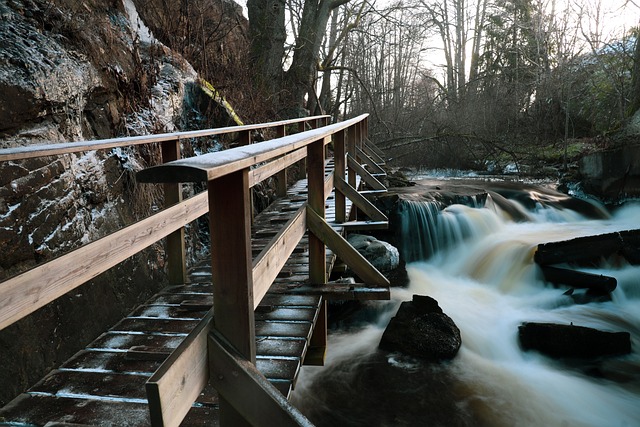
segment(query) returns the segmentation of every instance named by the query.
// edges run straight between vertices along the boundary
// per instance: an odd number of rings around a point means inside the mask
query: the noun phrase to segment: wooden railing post
[[[341,130],[334,135],[334,150],[335,172],[336,176],[344,180],[346,175],[345,172],[346,163],[345,158],[345,151],[346,135],[345,130]],[[341,192],[336,190],[335,195],[335,213],[337,222],[341,223],[346,221],[346,204],[345,195]]]
[[[244,357],[254,365],[256,360],[252,267],[250,230],[251,226],[251,210],[248,169],[243,169],[208,182],[208,186],[211,245],[211,256],[213,291],[214,328]],[[220,400],[220,425],[226,426],[248,425],[242,416],[221,395]],[[217,375],[215,366],[210,366],[210,374]]]
[[[307,146],[308,207],[323,219],[325,216],[325,210],[324,175],[325,171],[324,152],[324,140],[321,139]],[[323,301],[305,360],[305,364],[314,365],[323,365],[326,350],[327,324],[326,302]],[[309,279],[312,284],[319,285],[326,283],[326,248],[324,242],[316,235],[309,233]]]
[[[187,278],[185,248],[185,235],[184,226],[167,236],[167,267],[168,279],[170,284],[180,284],[185,283]],[[181,184],[177,183],[163,183],[164,191],[164,206],[166,208],[182,201],[183,201]],[[162,162],[166,163],[180,158],[180,142],[178,138],[177,140],[166,141],[161,144],[161,148]]]
[[[278,197],[285,197],[287,193],[287,169],[285,168],[276,175],[276,193]],[[276,137],[279,138],[286,136],[286,129],[284,125],[282,125],[275,128],[276,132]]]

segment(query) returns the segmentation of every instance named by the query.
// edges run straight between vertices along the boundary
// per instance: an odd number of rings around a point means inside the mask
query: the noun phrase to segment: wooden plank
[[[306,207],[304,204],[289,221],[285,225],[256,258],[253,262],[254,298],[254,309],[260,302],[296,247],[306,231]]]
[[[310,231],[328,246],[345,263],[354,270],[355,273],[369,285],[388,287],[390,282],[341,236],[326,223],[324,219],[311,209],[307,209],[307,223]],[[316,282],[320,284],[325,282]]]
[[[328,174],[325,178],[324,183],[324,201],[326,201],[332,194],[332,193],[334,186],[334,173],[332,170],[332,172]]]
[[[306,156],[306,148],[301,148],[263,165],[251,170],[249,174],[249,185],[252,187],[258,183],[274,175],[302,159]]]
[[[151,377],[145,384],[151,419],[152,426],[179,426],[181,422],[202,390],[207,384],[209,377],[207,339],[213,316],[213,311],[209,311],[207,315]]]
[[[350,155],[348,157],[348,163],[349,167],[355,170],[370,187],[375,190],[386,190],[386,187],[379,181],[374,177],[362,166]],[[351,184],[351,181],[348,182]]]
[[[315,120],[317,116],[313,117],[299,118],[265,123],[191,131],[138,136],[122,138],[112,138],[100,140],[38,145],[0,149],[0,161],[17,160],[74,153],[80,152],[146,144],[168,141],[194,138],[231,133],[247,130],[253,130],[288,125],[298,123],[303,126],[305,122]]]
[[[335,183],[336,189],[347,197],[364,213],[371,219],[375,221],[388,221],[388,218],[369,201],[365,197],[361,195],[342,178],[336,178]]]
[[[228,402],[232,402],[235,410],[250,424],[257,427],[286,426],[297,427],[304,426],[313,427],[312,423],[305,418],[257,369],[252,363],[237,353],[218,331],[212,330],[209,337],[211,376],[211,383]]]
[[[332,134],[346,128],[363,119],[367,115],[362,115],[350,120],[269,141],[259,143],[251,145],[179,160],[139,171],[136,175],[138,182],[206,182],[248,168],[256,164],[269,161],[288,153],[307,146],[319,140],[323,144],[328,143]]]
[[[287,285],[283,284],[276,285],[271,291],[276,292],[288,293],[296,295],[321,296],[327,300],[390,300],[390,291],[388,287],[373,287],[363,284],[352,284],[328,283],[320,286],[305,284],[291,284]]]
[[[207,193],[202,193],[161,212],[51,261],[19,275],[0,284],[0,330],[84,283],[145,248],[165,237],[170,233],[203,215],[207,212]]]
[[[362,230],[383,230],[388,229],[389,225],[388,221],[366,221],[368,220],[360,221],[355,220],[342,223],[328,223],[334,228],[342,228],[349,231]]]

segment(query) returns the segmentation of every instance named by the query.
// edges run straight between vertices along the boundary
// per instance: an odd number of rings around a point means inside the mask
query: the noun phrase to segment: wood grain
[[[0,284],[0,330],[84,283],[192,221],[207,213],[207,193],[202,193],[194,197],[152,216],[87,245],[8,280]]]

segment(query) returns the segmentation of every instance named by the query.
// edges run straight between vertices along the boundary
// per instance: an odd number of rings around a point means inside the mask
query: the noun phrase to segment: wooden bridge
[[[330,125],[326,116],[209,130],[0,150],[0,162],[133,145],[161,143],[164,163],[137,173],[139,183],[164,183],[166,207],[161,212],[17,276],[0,283],[0,330],[19,320],[159,240],[166,239],[170,285],[0,410],[0,424],[32,426],[115,425],[121,426],[234,425],[279,426],[312,424],[288,402],[302,363],[322,365],[326,347],[326,301],[330,299],[389,299],[389,282],[344,240],[346,229],[386,228],[387,219],[358,190],[363,182],[367,192],[386,191],[376,176],[382,175],[382,155],[367,139],[367,115]],[[184,226],[208,213],[210,227],[211,258],[186,271]],[[180,140],[238,132],[243,145],[228,150],[180,160]],[[250,188],[272,176],[277,176],[279,199],[253,218]],[[347,264],[365,284],[341,283],[328,280],[336,262]],[[306,177],[287,189],[287,168],[300,161],[306,164]],[[208,190],[182,201],[181,182],[205,182]],[[252,131],[275,128],[276,139],[250,145]],[[328,144],[333,146],[333,157],[328,156]],[[285,135],[290,128],[297,128],[297,133]]]

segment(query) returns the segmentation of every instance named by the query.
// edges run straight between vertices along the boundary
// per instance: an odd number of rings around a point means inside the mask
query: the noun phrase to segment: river
[[[537,244],[583,236],[640,228],[640,203],[628,203],[603,219],[588,219],[575,211],[542,204],[526,210],[528,221],[514,223],[506,212],[489,201],[483,207],[451,206],[437,214],[441,233],[415,226],[405,238],[422,245],[438,246],[425,260],[418,260],[407,265],[410,282],[407,288],[393,288],[391,301],[367,303],[357,320],[330,332],[326,367],[304,367],[294,393],[294,402],[317,426],[593,426],[622,427],[640,426],[640,268],[623,262],[581,270],[615,277],[619,283],[610,300],[576,304],[565,292],[544,282],[540,270],[532,261]],[[402,301],[410,300],[413,293],[434,297],[461,330],[462,346],[456,358],[450,362],[432,365],[402,355],[376,350],[386,325]],[[530,321],[581,325],[609,331],[625,331],[631,334],[632,354],[593,361],[573,362],[553,360],[532,351],[522,351],[518,343],[518,325]]]

